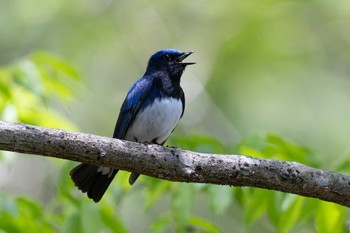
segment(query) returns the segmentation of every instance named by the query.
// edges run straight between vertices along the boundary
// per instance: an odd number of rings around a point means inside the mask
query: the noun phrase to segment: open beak
[[[177,58],[176,59],[175,61],[178,63],[185,65],[192,65],[197,63],[193,62],[184,62],[182,61],[194,52],[192,51],[188,52],[185,52]]]

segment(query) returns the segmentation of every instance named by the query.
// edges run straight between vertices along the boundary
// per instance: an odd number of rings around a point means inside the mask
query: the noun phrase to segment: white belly
[[[182,111],[182,101],[172,98],[166,98],[161,100],[155,100],[153,104],[147,107],[140,112],[135,119],[131,127],[127,131],[125,139],[130,141],[147,142],[151,142],[156,139],[155,143],[162,143],[168,138],[170,134],[176,126],[181,117]]]

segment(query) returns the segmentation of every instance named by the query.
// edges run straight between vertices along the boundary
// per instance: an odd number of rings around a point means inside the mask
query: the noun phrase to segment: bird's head
[[[162,72],[167,72],[170,76],[171,77],[176,78],[180,78],[186,66],[189,65],[196,64],[193,62],[183,62],[184,59],[193,53],[194,52],[182,52],[177,50],[171,49],[165,49],[157,52],[151,56],[149,60],[148,65],[146,72],[146,74],[149,73],[161,71]]]

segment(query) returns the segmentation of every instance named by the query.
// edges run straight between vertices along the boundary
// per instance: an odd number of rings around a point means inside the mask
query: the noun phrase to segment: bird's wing
[[[153,83],[153,77],[144,77],[138,81],[132,86],[127,95],[122,105],[118,119],[115,128],[113,138],[124,139],[125,136],[128,129],[141,107],[145,105],[145,103],[152,100],[148,99],[153,95],[149,92],[153,89],[155,89]],[[148,97],[146,101],[145,97]]]
[[[182,105],[182,112],[180,118],[181,119],[184,113],[185,109],[185,95],[182,91],[181,99]]]

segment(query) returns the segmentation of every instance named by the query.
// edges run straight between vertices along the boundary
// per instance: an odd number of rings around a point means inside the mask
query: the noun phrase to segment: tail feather
[[[132,172],[129,177],[129,184],[132,185],[134,184],[140,175],[139,173],[133,172]]]
[[[90,166],[86,164],[80,164],[71,170],[70,174],[73,181],[78,188],[84,193],[88,191],[94,179],[95,173],[97,173],[97,167],[93,166]]]
[[[83,192],[87,192],[88,197],[92,199],[96,202],[100,201],[100,200],[106,191],[111,182],[119,170],[114,170],[106,174],[102,172],[98,171],[98,167],[93,165],[84,164],[80,164],[71,170],[70,174],[73,181],[76,186]]]

